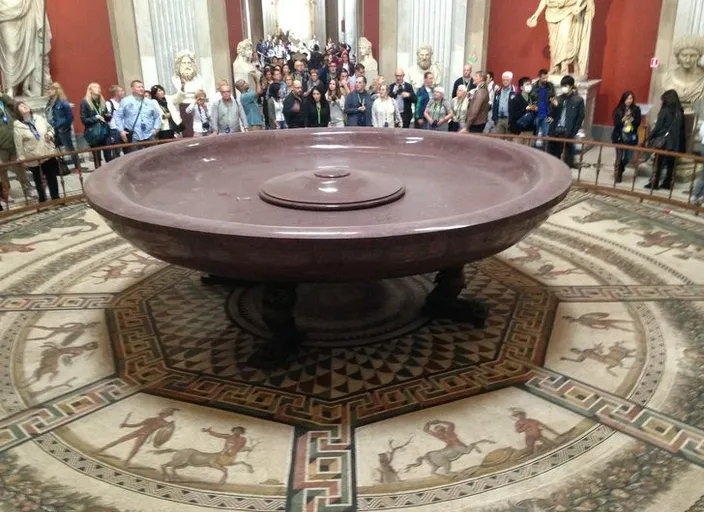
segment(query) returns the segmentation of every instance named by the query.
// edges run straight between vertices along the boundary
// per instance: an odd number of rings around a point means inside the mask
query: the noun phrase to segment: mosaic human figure
[[[623,347],[623,341],[619,341],[611,345],[606,353],[603,352],[603,345],[600,343],[595,344],[593,349],[585,349],[571,348],[570,352],[577,354],[577,358],[562,357],[559,359],[580,363],[588,359],[596,361],[605,365],[608,373],[615,376],[617,375],[612,369],[618,367],[626,369],[631,369],[622,365],[625,358],[634,358],[636,350]]]
[[[531,454],[537,453],[541,448],[546,449],[554,447],[556,443],[544,435],[543,431],[549,432],[558,438],[560,434],[548,426],[538,420],[532,418],[528,418],[526,413],[523,409],[517,408],[511,408],[512,416],[515,420],[515,431],[518,433],[523,433],[526,446],[525,452]],[[540,448],[537,446],[540,442]]]
[[[69,345],[72,343],[90,329],[100,324],[100,322],[90,322],[86,323],[82,322],[68,322],[57,326],[46,326],[36,325],[31,328],[41,330],[49,332],[44,336],[26,338],[26,341],[37,341],[49,339],[59,334],[68,334],[61,343],[61,345]]]
[[[389,440],[389,451],[383,452],[378,454],[379,467],[376,470],[379,476],[378,481],[380,484],[397,483],[401,481],[397,471],[393,466],[393,459],[396,452],[406,447],[414,437],[411,437],[403,444],[396,446],[393,445],[393,439]]]
[[[632,324],[633,322],[628,320],[614,319],[609,318],[610,314],[603,312],[593,312],[591,313],[584,314],[579,317],[574,317],[570,315],[564,315],[562,318],[569,321],[571,323],[578,323],[586,327],[598,330],[606,330],[613,329],[628,332],[633,332],[633,330],[618,325],[623,323]]]
[[[455,424],[449,421],[431,420],[425,424],[423,431],[446,444],[445,448],[428,452],[424,455],[417,458],[415,463],[407,465],[405,469],[406,472],[412,468],[421,466],[424,461],[428,462],[431,467],[431,473],[436,476],[441,468],[444,475],[450,475],[454,474],[451,467],[453,462],[475,450],[481,453],[481,449],[477,446],[481,443],[489,443],[494,444],[494,440],[483,439],[468,445],[461,441],[455,431]]]
[[[541,277],[549,280],[556,279],[558,276],[563,275],[581,274],[582,273],[581,269],[575,268],[568,268],[560,270],[555,269],[555,265],[551,264],[542,265],[534,275],[537,277]]]
[[[92,275],[92,277],[99,280],[93,284],[101,284],[113,279],[131,278],[138,279],[145,277],[147,271],[150,266],[155,264],[154,261],[136,254],[132,254],[133,260],[126,260],[122,258],[117,259],[118,263],[110,265],[108,267],[95,272],[94,274],[99,273],[103,275]],[[130,265],[138,264],[142,267],[135,269],[129,269]]]
[[[533,262],[540,261],[542,257],[541,253],[539,248],[534,247],[530,246],[524,246],[520,245],[516,247],[526,255],[524,256],[509,258],[509,262],[510,261],[517,264],[525,264]]]
[[[167,408],[161,411],[155,416],[149,417],[138,423],[128,423],[131,413],[120,426],[120,428],[130,428],[137,429],[107,444],[94,453],[99,454],[113,447],[131,440],[135,440],[134,445],[127,457],[124,461],[125,465],[129,465],[130,461],[135,457],[153,433],[154,435],[164,427],[173,428],[175,422],[165,420],[179,409]]]

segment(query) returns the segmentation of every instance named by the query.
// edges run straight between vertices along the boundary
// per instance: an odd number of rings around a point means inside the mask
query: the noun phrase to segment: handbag
[[[97,122],[89,126],[88,126],[84,133],[84,137],[86,141],[90,147],[95,147],[105,145],[107,138],[109,134],[109,126],[102,122]]]
[[[533,129],[534,125],[535,125],[536,115],[534,112],[526,112],[517,120],[516,125],[521,131],[527,131]]]
[[[647,146],[652,149],[663,149],[667,143],[667,139],[679,116],[679,113],[676,113],[674,118],[670,126],[665,134],[653,138],[649,140]]]

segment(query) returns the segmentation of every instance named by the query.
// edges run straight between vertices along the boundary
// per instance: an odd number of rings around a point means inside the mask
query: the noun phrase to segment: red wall
[[[228,35],[230,55],[230,62],[233,62],[236,56],[236,47],[238,43],[244,39],[243,26],[243,15],[242,0],[226,0],[226,12],[228,31]]]
[[[374,54],[378,60],[380,51],[379,52],[380,8],[380,0],[363,0],[363,6],[362,33],[359,35],[365,37],[371,42]]]
[[[87,85],[92,82],[100,83],[105,97],[110,86],[117,83],[117,74],[113,50],[106,0],[47,0],[47,10],[52,32],[50,63],[50,71],[52,79],[61,83],[70,102],[75,104],[74,111],[75,118],[74,127],[78,133],[82,133],[83,129],[78,110],[81,99],[85,96]]]
[[[651,79],[650,58],[654,56],[662,0],[595,0],[596,7],[590,47],[589,77],[602,79],[596,105],[595,124],[611,124],[611,113],[624,90],[630,89],[634,91],[637,101],[643,103],[647,102]],[[493,71],[498,78],[503,71],[511,70],[517,79],[523,75],[535,77],[539,68],[549,68],[549,52],[546,22],[541,14],[537,28],[531,29],[524,24],[537,7],[539,1],[513,0],[492,0],[491,7],[488,42],[487,69]]]

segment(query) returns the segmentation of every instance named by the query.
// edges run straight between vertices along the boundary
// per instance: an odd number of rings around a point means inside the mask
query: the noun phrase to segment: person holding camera
[[[195,92],[195,101],[187,106],[186,112],[192,115],[193,124],[192,128],[194,133],[194,137],[201,137],[209,135],[211,131],[210,114],[205,91],[201,89]]]
[[[425,109],[424,116],[427,129],[439,131],[449,131],[449,123],[453,117],[453,111],[451,103],[444,96],[444,88],[437,86],[433,89],[432,98]]]
[[[114,116],[116,125],[123,143],[139,142],[153,140],[159,132],[161,127],[161,113],[155,102],[146,97],[144,83],[139,80],[133,80],[131,84],[132,95],[124,98]],[[143,148],[137,146],[123,149],[126,154]]]

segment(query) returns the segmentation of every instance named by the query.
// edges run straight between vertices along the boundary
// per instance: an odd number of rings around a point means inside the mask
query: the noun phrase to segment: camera
[[[209,122],[204,122],[203,121],[202,126],[203,131],[209,131],[211,127]]]

